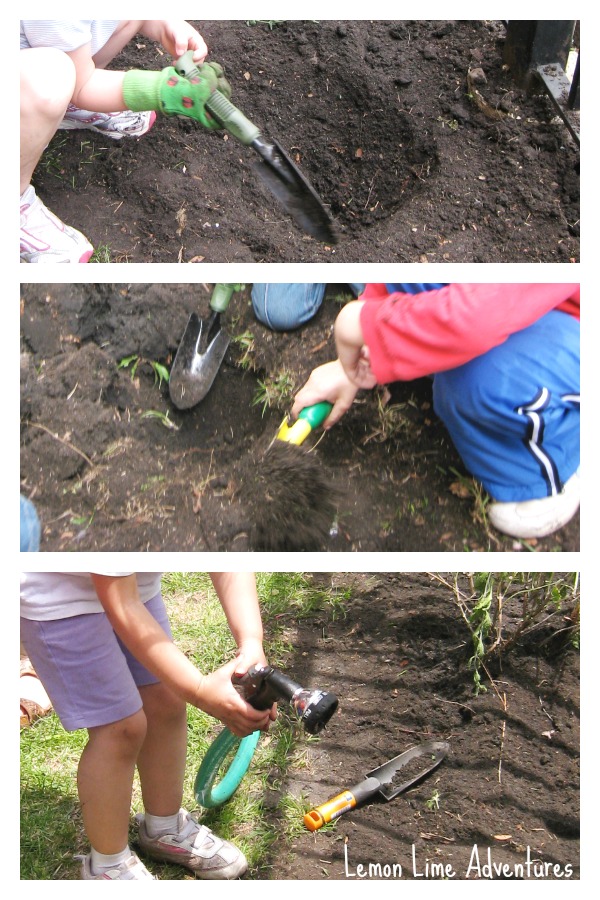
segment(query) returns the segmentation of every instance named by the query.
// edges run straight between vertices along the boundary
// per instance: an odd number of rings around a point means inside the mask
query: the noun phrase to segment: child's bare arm
[[[224,611],[232,634],[238,648],[238,672],[243,675],[252,664],[266,664],[263,648],[263,628],[254,573],[210,573],[212,581]]]
[[[68,54],[74,62],[76,74],[76,83],[72,101],[79,108],[102,112],[118,112],[127,108],[123,95],[123,83],[125,72],[105,69],[96,67],[89,43]],[[140,31],[144,36],[161,44],[172,59],[165,60],[165,65],[170,65],[188,50],[194,50],[194,61],[200,65],[204,60],[208,52],[205,41],[195,28],[184,20],[146,20],[141,23]]]
[[[263,647],[263,626],[254,573],[209,573],[226,616],[230,630],[235,640],[238,649],[235,668],[235,675],[244,675],[252,665],[263,665],[267,663]],[[275,720],[275,707],[270,712],[270,719]]]
[[[256,711],[240,697],[233,687],[231,680],[238,664],[236,659],[208,675],[203,675],[172,641],[140,600],[135,575],[123,576],[91,575],[98,597],[117,635],[140,662],[176,693],[188,702],[221,720],[237,735],[243,736],[257,729],[266,729],[269,723],[269,713]]]
[[[125,73],[123,72],[96,68],[91,51],[90,43],[68,53],[74,64],[76,77],[75,88],[72,98],[72,103],[82,109],[86,109],[98,112],[118,112],[126,108],[123,98],[122,90]]]

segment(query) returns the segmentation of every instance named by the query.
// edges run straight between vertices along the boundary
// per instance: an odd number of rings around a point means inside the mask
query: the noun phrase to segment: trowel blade
[[[313,188],[305,177],[275,140],[263,141],[252,144],[263,159],[253,164],[253,168],[269,190],[279,201],[285,210],[300,228],[313,237],[322,242],[332,244],[337,243],[338,239],[331,217]]]
[[[192,312],[170,371],[169,390],[171,400],[178,409],[190,409],[203,400],[212,385],[223,360],[230,342],[229,336],[220,327],[213,337],[206,341],[206,334],[211,326],[199,318],[196,314]],[[202,347],[204,341],[206,346]]]
[[[366,778],[375,778],[380,782],[379,792],[385,799],[390,800],[417,783],[428,774],[440,765],[449,750],[449,744],[444,741],[429,741],[408,750],[368,773]],[[422,760],[419,765],[412,762],[418,759]]]

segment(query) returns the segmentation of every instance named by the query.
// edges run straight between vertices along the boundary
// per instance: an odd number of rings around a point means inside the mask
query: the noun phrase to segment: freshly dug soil
[[[552,629],[535,631],[491,666],[492,683],[484,676],[484,690],[476,696],[468,661],[473,648],[453,592],[454,574],[440,578],[424,573],[314,575],[351,592],[346,615],[329,622],[322,614],[289,628],[295,656],[288,664],[302,683],[335,692],[340,700],[339,709],[317,741],[307,744],[306,765],[280,786],[273,776],[273,794],[290,791],[312,808],[361,782],[367,773],[402,752],[425,741],[448,741],[451,750],[438,769],[416,787],[387,802],[381,796],[340,817],[333,826],[295,836],[287,853],[282,846],[274,853],[268,879],[503,879],[530,880],[579,878],[579,655]],[[505,606],[505,638],[519,619],[519,606]],[[457,576],[460,589],[469,595],[466,577]]]
[[[252,166],[260,157],[228,134],[209,132],[190,120],[162,119],[144,138],[115,141],[89,131],[58,132],[33,175],[40,198],[64,221],[84,232],[108,262],[579,262],[579,149],[545,94],[527,94],[503,64],[504,24],[498,21],[361,21],[193,22],[208,42],[210,60],[221,61],[233,90],[232,102],[271,139],[276,139],[309,180],[335,220],[340,242],[328,246],[303,234],[263,186]],[[140,36],[123,51],[110,67],[156,70],[173,63],[158,46]]]
[[[332,524],[335,519],[339,500],[328,473],[313,450],[277,439],[270,442],[266,451],[255,459],[253,470],[247,473],[241,495],[242,501],[250,511],[252,518],[250,537],[253,548],[259,551],[301,551],[320,550],[327,541]]]
[[[299,520],[294,508],[295,473],[265,487],[265,501],[260,504],[261,458],[291,406],[293,393],[302,386],[314,367],[334,357],[332,327],[341,303],[350,298],[344,285],[330,285],[321,310],[307,326],[295,332],[276,334],[257,324],[251,308],[249,287],[235,294],[221,324],[234,338],[206,399],[188,411],[177,411],[151,363],[169,368],[191,312],[207,315],[212,286],[155,284],[23,284],[21,302],[21,490],[36,503],[43,526],[42,550],[121,551],[241,551],[257,549],[253,541],[256,524],[268,514],[267,496],[277,495],[277,521],[298,550]],[[319,481],[334,490],[336,506],[322,548],[329,551],[434,551],[523,549],[524,545],[486,529],[484,506],[441,424],[432,412],[429,380],[390,385],[388,390],[363,393],[333,431],[306,442],[319,463]],[[579,515],[552,537],[525,545],[531,549],[579,551]]]

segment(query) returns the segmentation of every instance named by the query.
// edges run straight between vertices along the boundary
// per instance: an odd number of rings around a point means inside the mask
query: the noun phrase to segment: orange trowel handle
[[[306,813],[303,820],[305,825],[309,830],[314,832],[327,823],[337,818],[378,792],[381,786],[380,781],[374,777],[369,777],[351,789],[344,791],[333,798]]]

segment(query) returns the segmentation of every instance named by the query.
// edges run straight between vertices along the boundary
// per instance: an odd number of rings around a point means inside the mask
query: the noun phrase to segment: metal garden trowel
[[[444,741],[429,741],[408,750],[368,773],[365,779],[358,784],[308,812],[304,815],[304,824],[310,831],[314,831],[348,811],[378,795],[389,801],[418,783],[438,767],[445,757],[449,749],[449,744]]]
[[[207,320],[203,320],[195,313],[191,314],[171,368],[169,379],[169,390],[171,400],[178,409],[189,409],[196,405],[205,397],[212,385],[228,348],[230,337],[221,327],[221,315],[227,308],[234,292],[243,290],[244,284],[215,284],[210,303],[211,314]]]
[[[337,243],[337,236],[334,230],[333,221],[313,187],[275,140],[265,138],[258,127],[248,120],[240,110],[222,93],[215,91],[206,103],[206,107],[213,118],[244,145],[252,147],[261,158],[253,167],[262,181],[300,228],[313,237],[325,243]],[[180,76],[189,78],[199,72],[193,60],[193,51],[188,51],[173,65]]]

